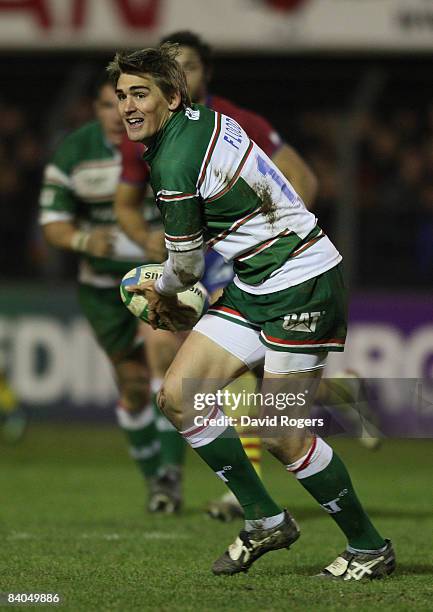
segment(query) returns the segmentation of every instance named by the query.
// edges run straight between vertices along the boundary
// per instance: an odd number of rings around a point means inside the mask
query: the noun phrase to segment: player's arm
[[[79,228],[76,223],[76,202],[73,191],[72,184],[64,164],[61,166],[51,162],[45,169],[43,185],[40,196],[40,221],[45,239],[52,246],[56,248],[75,251],[101,257],[110,256],[113,246],[112,228],[102,227],[96,228],[91,231],[85,231]],[[60,153],[58,158],[62,161]]]
[[[120,182],[117,187],[114,203],[115,214],[119,224],[128,237],[140,246],[144,248],[149,231],[149,227],[143,216],[143,210],[144,186],[136,184],[132,184],[124,182]]]
[[[73,222],[65,221],[53,221],[44,223],[42,227],[45,240],[53,247],[66,250],[70,250],[91,255],[97,257],[108,257],[112,254],[114,238],[112,228],[102,227],[95,228],[91,231],[80,230]]]
[[[121,181],[118,185],[115,196],[114,203],[115,215],[120,226],[127,236],[141,247],[145,252],[149,260],[156,261],[162,261],[166,255],[163,232],[151,230],[143,215],[143,201],[145,190],[145,186],[141,184],[129,183]]]
[[[202,207],[197,191],[195,173],[181,164],[174,163],[173,168],[165,167],[166,181],[161,177],[156,177],[156,194],[164,225],[166,246],[170,256],[164,266],[163,274],[156,283],[148,283],[144,286],[132,287],[128,289],[145,295],[148,301],[148,313],[150,325],[155,328],[162,321],[173,331],[184,328],[193,323],[196,317],[192,308],[180,305],[176,294],[189,288],[203,275],[204,269]]]
[[[176,294],[189,288],[202,277],[205,269],[203,246],[203,227],[201,203],[194,184],[187,182],[188,187],[180,190],[176,189],[160,189],[157,194],[165,231],[165,242],[170,258],[165,262],[162,276],[154,284],[156,312],[169,306],[173,309],[174,299],[177,303]]]
[[[160,209],[164,225],[166,247],[170,256],[165,264],[163,274],[154,286],[161,295],[174,295],[189,288],[202,277],[204,270],[203,235],[202,205],[194,183],[187,176],[184,180],[186,187],[175,189],[160,189],[157,194]]]
[[[310,209],[314,205],[314,201],[317,195],[318,187],[318,182],[316,177],[312,170],[309,166],[296,151],[295,149],[287,144],[282,144],[272,156],[272,160],[279,169],[290,182],[305,204]]]
[[[308,208],[312,208],[318,189],[318,181],[313,171],[306,162],[295,149],[283,141],[280,135],[276,132],[271,124],[261,116],[249,111],[243,111],[242,119],[243,126],[249,135],[271,159],[293,186]]]
[[[169,251],[169,255],[167,260],[164,265],[163,275],[155,282],[155,289],[159,294],[167,296],[174,295],[191,287],[202,278],[205,268],[205,259],[203,250],[201,247],[190,251],[182,252]]]
[[[160,261],[166,257],[162,232],[151,230],[143,215],[143,202],[147,184],[149,180],[149,170],[147,165],[141,157],[142,151],[138,145],[125,138],[122,143],[120,150],[122,157],[122,168],[120,180],[116,192],[114,202],[115,215],[120,226],[127,236],[144,250],[149,260]]]

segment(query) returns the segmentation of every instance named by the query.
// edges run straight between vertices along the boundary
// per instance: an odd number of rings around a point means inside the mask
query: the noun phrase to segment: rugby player
[[[189,31],[179,31],[165,36],[160,43],[171,42],[179,44],[179,53],[176,59],[184,70],[191,100],[228,115],[236,120],[246,132],[272,160],[292,184],[308,208],[312,208],[317,192],[317,181],[312,171],[296,150],[285,142],[269,122],[259,115],[236,105],[226,99],[208,92],[213,70],[211,47],[194,33]],[[126,135],[122,144],[122,173],[115,201],[116,212],[120,224],[128,235],[140,245],[147,234],[140,215],[141,202],[149,181],[149,168],[142,158],[144,145],[129,140]],[[323,405],[334,405],[345,414],[353,429],[358,429],[358,439],[365,445],[373,449],[377,448],[380,442],[376,432],[372,435],[372,419],[362,382],[356,374],[342,371],[334,380],[321,384],[316,397]],[[166,332],[158,331],[147,340],[148,359],[152,374],[152,388],[155,393],[159,390],[164,376],[179,346],[179,340]],[[202,281],[214,301],[220,295],[222,290],[233,278],[233,268],[231,263],[227,263],[216,251],[209,249],[205,256],[205,271]],[[242,516],[242,511],[235,497],[229,492],[219,498],[209,501],[207,511],[211,517],[226,521]],[[166,461],[174,467],[167,473],[171,478],[172,488],[176,490],[176,476],[181,476],[182,448],[175,439],[163,446],[164,452],[170,454]],[[261,475],[261,439],[250,434],[241,438],[245,450],[259,475]],[[249,372],[236,382],[237,388],[255,391],[255,376]],[[156,420],[157,428],[166,431],[166,421]],[[358,414],[360,406],[363,410],[362,420]],[[237,429],[242,435],[242,427]],[[249,407],[241,406],[244,411]]]
[[[233,492],[244,510],[245,526],[233,544],[213,563],[213,573],[230,575],[247,570],[260,556],[273,550],[290,547],[299,537],[299,529],[293,517],[270,497],[248,459],[234,428],[227,425],[220,407],[215,404],[200,426],[195,424],[194,404],[185,400],[183,382],[189,380],[191,400],[204,390],[214,394],[246,369],[264,362],[264,389],[304,388],[304,398],[313,397],[329,352],[344,350],[346,331],[346,297],[338,251],[317,224],[317,220],[275,164],[230,116],[191,103],[184,74],[176,60],[177,46],[168,43],[159,48],[117,54],[107,69],[116,88],[121,116],[129,138],[146,146],[144,158],[151,167],[151,185],[163,220],[168,257],[159,281],[129,288],[148,299],[150,324],[155,327],[163,323],[174,331],[187,316],[194,320],[192,309],[180,305],[176,296],[202,277],[204,270],[204,241],[234,264],[235,277],[215,303],[195,326],[179,350],[166,375],[158,399],[160,408],[190,445]],[[395,557],[391,542],[380,535],[362,507],[343,462],[325,441],[305,428],[295,428],[264,439],[267,448],[330,515],[347,538],[347,548],[319,574],[324,578],[358,580],[381,578],[394,572]],[[316,322],[307,332],[294,331],[285,325],[287,313],[305,313]]]
[[[131,457],[135,460],[149,486],[148,508],[152,511],[167,511],[166,503],[161,508],[161,495],[166,486],[166,476],[160,450],[165,443],[156,430],[149,386],[149,372],[137,319],[131,316],[120,300],[119,281],[132,267],[148,262],[161,261],[165,255],[162,232],[153,228],[160,223],[159,215],[153,206],[146,209],[151,217],[146,221],[143,213],[143,200],[140,201],[140,213],[146,236],[141,249],[125,235],[117,225],[113,203],[120,172],[120,147],[124,134],[124,128],[118,113],[116,96],[112,85],[105,76],[96,88],[95,109],[96,119],[68,135],[60,145],[45,170],[40,200],[40,220],[46,240],[52,247],[74,251],[80,256],[78,286],[79,302],[99,344],[109,359],[113,367],[120,395],[116,413],[119,425],[124,431],[129,441]],[[170,510],[175,510],[179,500],[172,499]]]
[[[208,87],[212,74],[212,49],[200,37],[190,31],[180,31],[168,35],[161,40],[161,44],[170,41],[180,45],[177,60],[185,72],[189,94],[193,102],[204,104],[213,110],[232,116],[248,134],[273,161],[294,186],[307,206],[311,207],[317,192],[317,181],[311,169],[293,148],[285,142],[269,122],[259,115],[236,105],[225,98],[209,93]],[[149,182],[149,167],[143,160],[143,145],[128,139],[126,135],[122,144],[122,172],[115,200],[116,213],[120,224],[130,238],[142,245],[147,235],[140,212],[142,199]],[[152,374],[152,390],[158,392],[164,376],[179,346],[179,339],[166,332],[159,331],[147,339],[147,352]],[[227,263],[216,251],[210,250],[206,254],[206,267],[202,281],[211,296],[211,301],[215,300],[222,290],[233,278],[232,263]],[[242,511],[235,497],[229,491],[220,498],[211,501],[206,508],[211,517],[226,521],[242,515]],[[180,467],[183,456],[179,442],[174,439],[163,446],[163,452],[168,454],[167,463],[173,464],[169,474],[173,486],[176,490],[176,473],[180,479]],[[260,476],[261,445],[260,438],[249,435],[241,438],[246,453]],[[254,390],[256,384],[254,375],[246,374],[237,383],[238,387]],[[157,428],[166,431],[166,421],[161,422],[157,419]]]

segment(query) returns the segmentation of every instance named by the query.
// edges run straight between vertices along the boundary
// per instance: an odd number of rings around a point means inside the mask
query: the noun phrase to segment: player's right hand
[[[86,253],[96,257],[108,257],[113,254],[115,236],[114,233],[114,229],[110,226],[96,227],[90,232],[88,241],[86,245]]]
[[[144,296],[147,301],[147,311],[148,321],[153,329],[157,329],[164,325],[166,329],[173,332],[189,330],[194,326],[197,321],[197,314],[193,308],[179,302],[177,295],[167,296],[161,295],[155,290],[154,281],[149,281],[136,285],[130,285],[126,287],[127,291]]]

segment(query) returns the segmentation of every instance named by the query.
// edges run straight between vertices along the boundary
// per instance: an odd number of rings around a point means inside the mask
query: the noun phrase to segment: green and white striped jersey
[[[175,112],[143,157],[151,165],[151,184],[164,222],[167,249],[174,251],[187,251],[201,247],[205,242],[234,265],[235,285],[250,293],[260,294],[271,293],[295,285],[320,274],[333,267],[341,260],[341,256],[328,238],[318,226],[316,217],[308,210],[292,186],[264,152],[251,140],[234,119],[200,105],[195,105],[184,112]]]
[[[46,166],[40,198],[40,221],[42,225],[57,221],[69,221],[84,229],[90,229],[99,225],[112,225],[115,232],[114,254],[109,258],[100,258],[88,256],[81,256],[79,275],[80,282],[99,287],[115,287],[122,276],[133,267],[146,261],[144,252],[117,227],[113,203],[121,169],[121,156],[118,150],[106,141],[100,123],[93,120],[68,135],[57,149],[50,163]],[[146,210],[156,223],[161,221],[152,199],[152,206],[146,206]],[[144,215],[149,219],[149,214]]]

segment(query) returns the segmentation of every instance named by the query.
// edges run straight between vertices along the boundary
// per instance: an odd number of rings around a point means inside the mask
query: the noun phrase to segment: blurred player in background
[[[118,422],[129,440],[131,456],[136,462],[150,488],[148,506],[151,511],[161,511],[159,499],[164,487],[164,467],[161,463],[161,441],[156,430],[149,386],[149,374],[138,320],[125,309],[119,297],[119,281],[133,267],[148,262],[160,261],[166,256],[161,230],[151,229],[160,224],[159,214],[153,205],[143,209],[143,200],[138,204],[145,237],[140,248],[117,227],[113,201],[120,173],[120,146],[125,132],[117,110],[117,100],[111,83],[104,79],[98,84],[94,106],[96,118],[67,136],[57,150],[46,168],[40,199],[40,220],[46,240],[54,247],[76,252],[80,259],[79,265],[78,292],[80,305],[99,343],[113,366],[120,396],[116,412]]]
[[[189,94],[193,102],[205,105],[214,110],[232,116],[248,134],[273,161],[295,188],[308,208],[312,209],[318,186],[316,178],[308,165],[292,147],[284,141],[271,124],[262,116],[238,106],[225,98],[210,93],[208,88],[213,73],[212,51],[209,45],[193,32],[181,31],[167,35],[161,40],[161,44],[170,41],[179,45],[179,54],[176,59],[185,72]],[[149,182],[149,168],[142,158],[144,148],[142,144],[132,142],[125,136],[122,146],[122,173],[116,197],[116,210],[120,225],[131,238],[139,244],[143,244],[147,233],[140,215],[140,204]],[[157,392],[178,347],[178,340],[169,332],[157,331],[147,343],[149,363],[153,374],[152,391]],[[358,388],[359,380],[351,374],[350,382],[347,374],[341,373],[342,378],[332,383],[328,381],[320,386],[317,400],[324,404],[338,405],[339,409],[345,408],[345,412],[352,420],[359,421],[357,411],[352,408],[353,396],[359,397]],[[209,248],[206,257],[206,268],[202,281],[211,296],[211,302],[216,300],[224,288],[233,278],[232,264],[225,262],[221,255]],[[233,494],[229,491],[220,498],[210,502],[207,509],[211,517],[227,521],[242,515],[242,510]],[[249,435],[241,439],[247,454],[259,475],[261,474],[261,443],[259,438]],[[247,388],[253,392],[257,383],[253,373],[247,373],[238,382],[240,388]],[[182,460],[178,445],[168,445],[164,447],[169,451],[174,466]],[[359,439],[376,447],[377,438],[368,437],[361,431]]]

